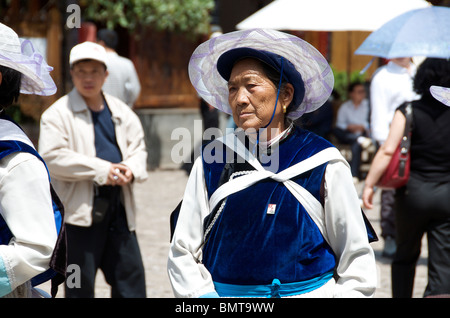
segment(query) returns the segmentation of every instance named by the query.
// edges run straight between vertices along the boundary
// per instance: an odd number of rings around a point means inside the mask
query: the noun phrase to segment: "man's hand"
[[[134,176],[130,168],[123,164],[116,164],[112,163],[110,167],[110,170],[108,175],[108,179],[105,185],[121,186],[125,185],[133,181]]]

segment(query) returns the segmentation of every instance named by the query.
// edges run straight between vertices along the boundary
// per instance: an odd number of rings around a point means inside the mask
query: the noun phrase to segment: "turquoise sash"
[[[278,279],[273,279],[272,284],[264,285],[237,285],[214,282],[215,288],[220,297],[252,297],[275,298],[294,296],[312,291],[326,284],[333,276],[333,272],[329,272],[317,277],[306,281],[291,283],[281,284]]]

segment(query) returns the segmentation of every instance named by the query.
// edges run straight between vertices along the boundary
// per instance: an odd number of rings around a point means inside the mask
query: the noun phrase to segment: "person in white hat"
[[[168,274],[176,297],[369,297],[374,294],[376,283],[376,266],[373,250],[368,242],[377,237],[363,217],[348,164],[336,148],[323,138],[293,125],[292,121],[305,113],[314,111],[326,102],[333,88],[333,74],[324,57],[311,45],[297,37],[274,30],[254,29],[223,34],[200,45],[193,53],[189,65],[190,80],[200,96],[216,108],[232,115],[239,129],[204,146],[202,154],[194,164],[177,217],[173,213],[175,226],[168,261]]]
[[[81,279],[81,287],[66,283],[65,297],[94,297],[95,280],[97,269],[101,269],[112,288],[111,297],[146,297],[144,270],[139,247],[135,232],[135,216],[136,210],[132,192],[133,183],[145,180],[147,176],[146,166],[147,154],[145,146],[143,128],[137,115],[123,102],[117,98],[102,92],[102,86],[108,74],[106,67],[106,53],[104,47],[92,42],[84,42],[73,47],[70,53],[70,70],[74,86],[72,91],[58,100],[42,114],[40,125],[39,151],[47,163],[55,186],[65,206],[68,246],[68,263],[80,265]]]
[[[439,101],[447,106],[450,106],[450,88],[448,87],[444,87],[435,85],[431,85],[433,86],[430,86],[430,92],[433,97]]]
[[[44,163],[30,140],[19,126],[6,113],[6,109],[19,100],[20,93],[46,96],[56,93],[56,86],[50,75],[51,69],[29,40],[21,41],[16,33],[9,27],[0,23],[0,215],[0,297],[40,297],[45,293],[39,293],[34,287],[55,276],[54,266],[49,266],[58,254],[58,263],[62,254],[55,252],[55,244],[64,245],[63,235],[61,230],[62,220],[62,210],[54,211],[52,203],[53,195],[49,181],[49,175]],[[64,279],[65,269],[63,256],[62,261],[61,283]],[[57,289],[51,293],[56,296]]]

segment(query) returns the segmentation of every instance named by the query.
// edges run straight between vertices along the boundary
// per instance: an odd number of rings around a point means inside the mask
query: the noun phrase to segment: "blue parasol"
[[[412,10],[400,15],[384,24],[378,29],[370,34],[355,52],[356,55],[371,55],[390,59],[394,58],[420,56],[439,58],[450,58],[450,8],[446,7],[433,6],[422,9]]]

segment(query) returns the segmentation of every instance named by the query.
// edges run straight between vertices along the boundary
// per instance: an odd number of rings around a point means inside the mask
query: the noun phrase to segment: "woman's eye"
[[[228,87],[229,94],[230,93],[232,93],[236,91],[236,88],[232,86]]]

